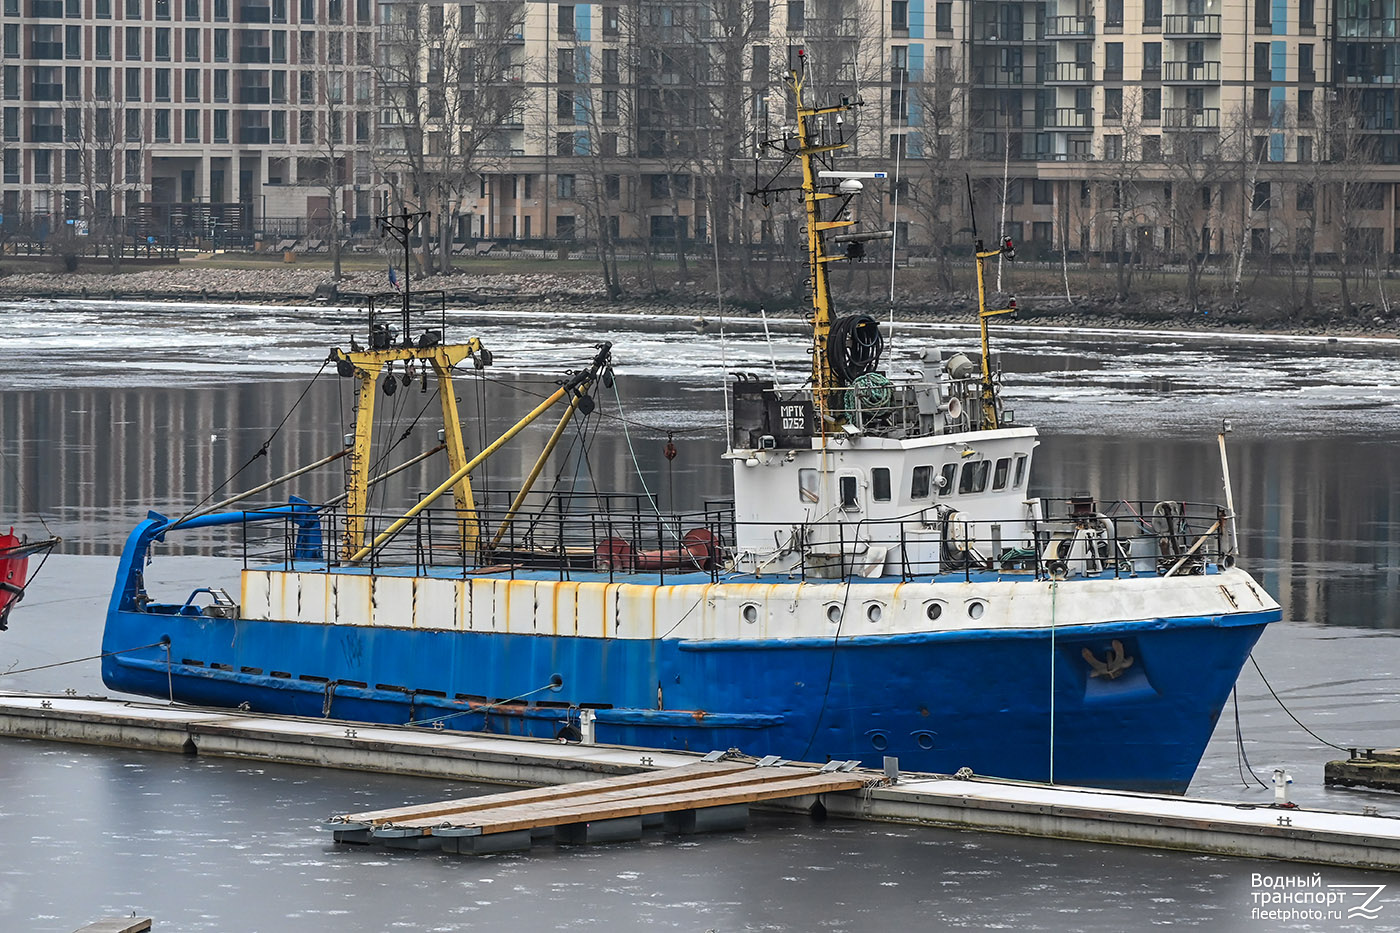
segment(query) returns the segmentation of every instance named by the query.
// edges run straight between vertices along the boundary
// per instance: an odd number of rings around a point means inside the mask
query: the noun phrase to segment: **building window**
[[[227,143],[229,139],[228,131],[229,119],[229,112],[226,110],[215,110],[213,116],[213,138],[215,143]]]
[[[576,179],[574,174],[559,174],[557,177],[557,196],[562,199],[572,199],[575,195],[575,185]]]
[[[603,9],[602,22],[602,32],[605,37],[615,37],[619,35],[619,8],[615,6],[605,6]]]
[[[576,25],[575,18],[575,7],[571,5],[560,5],[557,9],[557,33],[560,38],[574,38]]]
[[[154,137],[156,142],[169,142],[171,138],[170,113],[169,109],[159,109],[154,112],[155,121]]]
[[[576,218],[572,215],[559,215],[556,219],[556,235],[559,239],[570,240],[574,239],[576,235]]]
[[[788,0],[787,7],[787,33],[800,33],[805,31],[805,0]]]
[[[198,102],[200,99],[200,74],[197,70],[189,69],[184,72],[184,89],[183,100],[186,102]]]
[[[184,111],[184,141],[187,143],[195,143],[199,142],[199,123],[200,111],[193,109],[188,109]]]
[[[1145,122],[1159,122],[1161,117],[1161,88],[1144,88],[1141,95],[1142,107],[1141,120]]]
[[[143,18],[141,0],[126,0],[125,5],[125,18],[131,20],[138,20]]]
[[[1143,81],[1152,80],[1160,80],[1162,56],[1160,42],[1145,42],[1142,47],[1143,57],[1142,77]]]
[[[1297,161],[1301,163],[1308,163],[1313,161],[1313,141],[1312,137],[1306,136],[1300,136],[1297,140]]]
[[[316,22],[315,13],[316,4],[315,0],[301,0],[299,7],[300,11],[299,22],[303,24],[313,24]]]
[[[1143,9],[1143,26],[1149,28],[1160,29],[1162,20],[1162,4],[1161,0],[1144,0]]]
[[[1121,161],[1123,158],[1123,137],[1120,135],[1105,135],[1103,138],[1103,147],[1104,159],[1107,161]]]
[[[96,0],[95,9],[95,14],[96,18],[105,19],[110,19],[112,15],[111,0]]]
[[[229,29],[215,29],[213,36],[214,41],[213,48],[213,57],[216,62],[225,62],[229,61]]]
[[[1105,120],[1116,122],[1121,121],[1123,113],[1123,88],[1105,88],[1104,106],[1105,110],[1104,115]]]
[[[125,27],[125,59],[129,61],[141,61],[141,31],[140,27]]]
[[[82,49],[81,26],[65,26],[64,33],[64,54],[66,59],[79,59],[83,57]]]
[[[183,17],[185,21],[198,21],[201,17],[201,4],[200,0],[185,0],[184,5],[184,15]]]
[[[110,60],[112,55],[111,48],[111,26],[96,26],[94,32],[94,38],[95,58],[102,60]]]
[[[170,0],[154,0],[155,19],[160,20],[170,20],[171,16]]]
[[[951,33],[953,28],[952,25],[952,3],[941,0],[935,5],[935,27],[938,32],[943,33]]]
[[[1298,9],[1298,17],[1300,29],[1307,30],[1311,30],[1315,29],[1315,7],[1314,0],[1299,0]]]
[[[1123,24],[1123,0],[1106,0],[1105,9],[1105,27],[1108,29],[1116,29],[1121,31]]]
[[[128,68],[124,70],[125,92],[125,98],[129,101],[141,101],[141,74],[139,68]]]
[[[1123,42],[1107,42],[1104,47],[1105,51],[1104,72],[1104,80],[1121,80],[1123,76]]]
[[[187,62],[196,62],[200,61],[199,39],[201,31],[197,28],[187,28],[184,32],[184,60]]]
[[[908,0],[891,0],[891,28],[894,30],[908,32]]]
[[[1272,0],[1255,0],[1254,5],[1254,23],[1257,28],[1266,28],[1271,26],[1271,4]]]
[[[154,92],[156,101],[167,102],[171,100],[171,70],[167,68],[156,68],[154,74]]]
[[[229,71],[221,69],[214,71],[213,80],[213,100],[216,102],[227,103],[229,99]]]

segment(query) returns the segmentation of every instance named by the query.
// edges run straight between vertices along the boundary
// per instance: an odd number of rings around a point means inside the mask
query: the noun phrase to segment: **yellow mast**
[[[1014,246],[1009,236],[998,249],[986,251],[980,239],[976,241],[975,251],[978,294],[978,315],[981,343],[981,427],[985,430],[996,430],[999,426],[999,418],[996,408],[996,396],[990,361],[990,348],[987,322],[990,317],[1015,312],[1015,299],[1011,299],[1011,306],[1003,309],[990,310],[986,309],[986,299],[984,279],[984,261],[1007,253],[1009,258],[1014,256]]]
[[[816,117],[850,110],[854,105],[846,100],[834,106],[807,108],[803,102],[805,53],[798,49],[799,66],[790,72],[790,83],[794,94],[797,117],[798,151],[803,173],[802,191],[806,212],[810,278],[809,284],[813,313],[812,377],[814,398],[818,407],[817,423],[820,430],[826,433],[828,394],[836,388],[828,357],[828,348],[832,311],[826,264],[847,257],[826,255],[822,235],[825,231],[854,225],[852,220],[820,220],[819,201],[840,197],[839,193],[819,191],[812,158],[822,153],[845,149],[845,142],[824,145],[811,141],[815,129],[809,122]]]

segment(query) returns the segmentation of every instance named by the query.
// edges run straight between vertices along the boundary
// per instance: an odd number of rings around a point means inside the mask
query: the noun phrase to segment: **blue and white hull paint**
[[[704,751],[726,747],[802,760],[859,759],[870,766],[896,755],[904,769],[951,773],[963,767],[991,776],[1178,793],[1186,789],[1236,677],[1264,626],[1280,617],[1278,604],[1243,570],[1210,565],[1202,575],[1043,581],[954,576],[922,583],[865,578],[842,582],[713,582],[708,574],[668,575],[665,583],[611,582],[606,574],[495,577],[336,570],[323,564],[243,571],[239,618],[147,601],[140,575],[154,521],[135,530],[124,554],[104,636],[103,680],[113,689],[199,704],[372,722],[437,724],[449,728],[555,738],[577,726],[579,708],[595,710],[598,742]]]

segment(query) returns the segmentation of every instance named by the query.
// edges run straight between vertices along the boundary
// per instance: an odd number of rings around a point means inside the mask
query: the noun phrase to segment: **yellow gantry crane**
[[[334,349],[330,356],[340,374],[359,379],[355,429],[350,448],[345,500],[346,512],[340,550],[343,561],[362,562],[395,536],[410,520],[450,491],[455,502],[461,545],[466,554],[480,549],[479,518],[470,479],[473,470],[553,406],[567,400],[565,411],[536,463],[502,521],[489,546],[493,547],[500,542],[573,416],[581,410],[586,414],[594,409],[590,391],[603,372],[611,366],[611,343],[599,344],[594,360],[587,368],[571,374],[553,393],[476,455],[468,460],[452,375],[454,368],[468,359],[480,370],[492,363],[491,353],[474,337],[461,344],[443,344],[443,331],[426,330],[415,339],[410,334],[411,292],[406,274],[402,300],[402,335],[395,334],[386,324],[378,323],[371,305],[369,349],[352,345],[350,352]],[[449,477],[367,543],[366,532],[375,406],[380,377],[395,378],[391,370],[394,364],[417,369],[425,377],[430,368],[437,381],[443,424],[443,442],[449,458]],[[386,231],[404,244],[406,269],[409,233],[423,215],[407,213],[380,221]]]

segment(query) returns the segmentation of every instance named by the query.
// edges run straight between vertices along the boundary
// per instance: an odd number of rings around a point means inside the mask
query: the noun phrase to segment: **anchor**
[[[1115,639],[1111,643],[1111,649],[1106,655],[1105,660],[1099,660],[1095,654],[1088,648],[1082,649],[1082,656],[1092,669],[1091,677],[1104,677],[1110,680],[1118,678],[1128,668],[1134,664],[1135,658],[1126,656],[1121,641]]]

